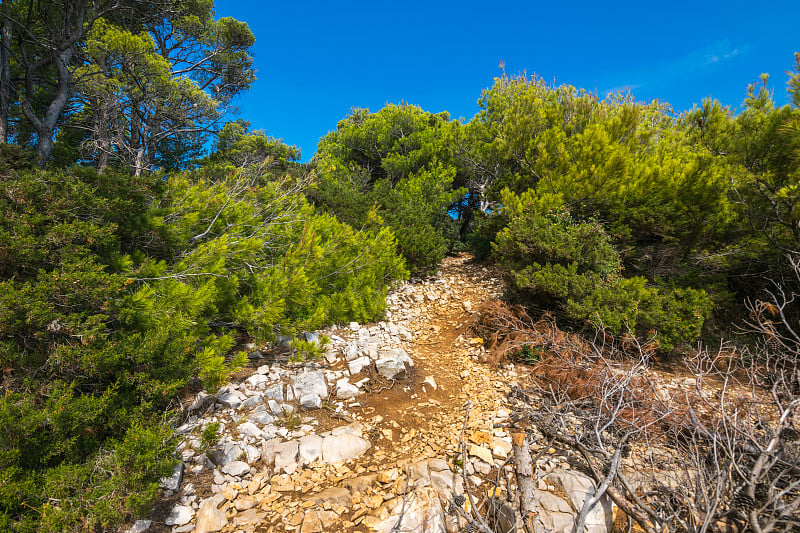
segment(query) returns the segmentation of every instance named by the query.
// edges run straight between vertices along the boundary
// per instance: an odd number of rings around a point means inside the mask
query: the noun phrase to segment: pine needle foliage
[[[173,464],[170,425],[175,396],[195,378],[212,394],[245,362],[245,354],[235,349],[242,337],[262,341],[335,322],[373,320],[383,315],[388,284],[406,275],[403,259],[396,255],[393,232],[379,224],[357,231],[332,216],[315,211],[303,194],[306,181],[267,164],[243,166],[210,182],[202,172],[134,177],[129,174],[78,169],[63,171],[6,170],[0,176],[0,363],[3,373],[0,419],[5,429],[0,437],[0,530],[59,531],[77,528],[103,529],[145,509],[156,493],[158,479],[169,472]]]

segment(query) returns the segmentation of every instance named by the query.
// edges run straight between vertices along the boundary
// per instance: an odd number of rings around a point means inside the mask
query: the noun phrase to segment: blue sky
[[[302,148],[304,161],[313,156],[319,138],[335,128],[354,106],[377,111],[387,103],[406,102],[432,112],[449,111],[452,117],[470,119],[478,110],[477,102],[482,90],[491,86],[502,61],[508,74],[535,73],[554,84],[567,84],[601,92],[629,87],[638,100],[664,99],[681,112],[709,95],[734,108],[742,104],[747,84],[756,82],[762,72],[768,72],[778,103],[786,103],[786,70],[792,68],[794,51],[800,51],[800,5],[797,1],[727,2],[511,2],[499,0],[492,2],[390,2],[372,1],[306,2],[298,0],[277,3],[252,0],[215,0],[217,16],[232,16],[248,23],[256,38],[255,61],[258,79],[247,94],[237,100],[241,118],[249,120],[253,127]]]

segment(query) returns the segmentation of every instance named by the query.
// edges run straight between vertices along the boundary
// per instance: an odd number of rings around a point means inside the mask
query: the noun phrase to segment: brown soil
[[[405,379],[393,382],[383,379],[374,372],[354,377],[352,381],[369,376],[369,392],[359,397],[360,406],[348,408],[348,415],[343,417],[325,408],[302,413],[303,421],[316,420],[315,431],[319,433],[356,420],[368,426],[365,434],[374,446],[356,462],[348,464],[343,472],[324,472],[323,479],[291,491],[280,493],[284,509],[301,509],[303,496],[370,473],[382,472],[427,458],[446,458],[450,462],[459,455],[466,402],[472,402],[467,435],[480,429],[491,435],[494,417],[499,409],[505,406],[509,383],[516,375],[482,363],[483,343],[470,332],[476,312],[482,303],[499,295],[501,288],[499,276],[473,261],[470,255],[445,258],[437,277],[414,285],[417,290],[447,286],[449,290],[446,299],[416,301],[405,304],[405,309],[412,308],[420,315],[409,321],[415,338],[403,345],[416,364]],[[194,483],[199,500],[210,496],[211,476],[206,472],[196,476],[187,470],[184,483]],[[157,529],[177,498],[173,497],[156,508],[150,516],[157,531],[169,531],[169,528]],[[254,531],[283,531],[287,529],[280,516],[269,514]],[[366,526],[351,524],[337,531],[367,531]],[[255,368],[246,368],[233,378],[245,379]],[[403,321],[403,310],[395,310],[393,320]],[[437,389],[423,381],[433,376]],[[344,513],[342,519],[352,518],[352,513]]]

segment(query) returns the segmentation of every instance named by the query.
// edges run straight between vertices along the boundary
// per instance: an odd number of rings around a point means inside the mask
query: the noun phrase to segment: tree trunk
[[[110,108],[111,104],[108,99],[102,96],[95,99],[93,103],[94,111],[94,133],[96,137],[95,141],[97,152],[97,166],[98,172],[102,174],[108,166],[112,149],[111,130],[111,112]]]
[[[8,132],[10,100],[11,73],[10,64],[11,28],[11,24],[4,15],[0,23],[0,143],[4,144],[8,142]],[[5,1],[2,5],[3,16],[8,8]]]
[[[71,73],[67,65],[71,60],[74,50],[73,46],[59,53],[54,62],[58,73],[58,85],[56,95],[46,111],[44,119],[39,119],[30,105],[30,101],[33,96],[33,85],[32,80],[35,67],[29,67],[26,76],[26,95],[22,103],[22,109],[25,116],[31,123],[36,131],[38,139],[37,152],[37,163],[41,169],[46,165],[50,158],[53,145],[53,138],[58,120],[67,104],[71,82]]]
[[[133,172],[136,177],[140,177],[145,169],[145,148],[143,144],[137,151],[135,160],[134,165]]]

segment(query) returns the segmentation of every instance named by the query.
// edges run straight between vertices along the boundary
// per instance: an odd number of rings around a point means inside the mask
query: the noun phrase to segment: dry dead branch
[[[800,339],[788,320],[788,307],[796,298],[777,287],[769,295],[772,301],[752,303],[749,330],[763,335],[766,341],[755,350],[743,350],[724,344],[713,350],[702,346],[684,358],[682,366],[688,376],[657,372],[650,367],[653,349],[631,336],[612,341],[600,331],[593,340],[560,331],[548,315],[535,322],[523,310],[492,301],[484,307],[474,332],[484,338],[492,362],[518,358],[530,347],[538,348],[528,387],[511,391],[510,398],[516,409],[513,452],[516,471],[517,511],[527,532],[533,531],[532,521],[524,519],[536,512],[535,477],[537,458],[531,463],[528,435],[540,435],[558,442],[562,449],[572,450],[571,461],[596,481],[598,490],[576,513],[575,531],[582,531],[586,514],[605,492],[640,530],[652,533],[687,531],[719,533],[795,531],[800,527]]]

